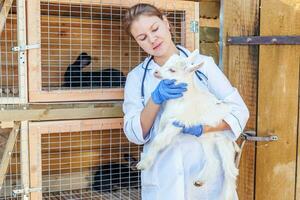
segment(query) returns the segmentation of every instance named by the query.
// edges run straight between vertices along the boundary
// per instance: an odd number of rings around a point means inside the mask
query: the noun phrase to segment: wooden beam
[[[258,108],[257,135],[264,135],[272,130],[279,138],[278,142],[273,142],[264,146],[260,145],[257,149],[256,172],[256,187],[255,200],[261,200],[270,199],[274,200],[295,199],[296,194],[300,199],[299,194],[295,193],[296,183],[297,167],[297,136],[299,96],[299,64],[300,50],[299,45],[261,45],[259,49],[259,59]],[[300,11],[299,3],[295,1],[269,0],[261,0],[260,27],[260,36],[287,35],[300,35],[299,13]]]
[[[8,122],[13,121],[39,121],[52,120],[75,119],[99,118],[107,118],[122,117],[123,115],[121,105],[109,106],[105,107],[105,105],[102,106],[90,104],[86,104],[80,105],[81,104],[76,104],[72,106],[62,105],[54,105],[50,106],[44,105],[32,105],[24,108],[1,110],[0,121]]]
[[[14,0],[5,0],[1,9],[0,16],[0,34],[1,34],[4,28],[8,14],[11,8],[13,1]]]
[[[200,17],[207,18],[212,18],[214,19],[219,18],[220,10],[220,2],[212,1],[200,1]]]
[[[0,168],[0,190],[2,189],[2,185],[5,179],[5,175],[8,167],[11,156],[11,152],[13,151],[14,146],[16,142],[17,136],[19,132],[20,127],[20,123],[16,122],[11,132],[10,133],[9,137],[6,144],[4,152],[2,158]]]
[[[215,19],[200,18],[199,22],[200,24],[200,26],[205,27],[212,27],[219,28],[220,26],[220,22],[219,18]]]
[[[250,111],[250,118],[246,127],[247,130],[256,130],[256,112],[257,90],[258,47],[252,46],[227,46],[225,42],[223,42],[222,47],[223,49],[222,54],[223,58],[220,64],[223,68],[232,85],[236,87],[243,98]],[[259,30],[258,24],[259,16],[259,0],[244,1],[236,0],[221,0],[221,6],[223,18],[223,29],[222,33],[223,37],[223,41],[225,41],[227,36],[257,35]],[[239,199],[254,199],[254,182],[255,150],[254,143],[246,143],[243,152],[240,163],[238,183],[238,189]]]

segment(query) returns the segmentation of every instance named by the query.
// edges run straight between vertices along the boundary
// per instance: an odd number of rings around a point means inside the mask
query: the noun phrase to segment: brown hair
[[[140,15],[155,16],[160,17],[158,18],[163,19],[163,14],[159,9],[154,6],[150,4],[143,3],[139,3],[131,7],[127,10],[123,19],[123,25],[124,29],[128,35],[132,36],[130,30],[132,24],[134,20],[136,20]]]

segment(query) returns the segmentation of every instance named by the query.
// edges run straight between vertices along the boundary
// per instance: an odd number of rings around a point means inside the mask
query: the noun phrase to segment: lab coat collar
[[[158,67],[160,66],[154,61],[154,60],[153,58],[150,62],[149,60],[153,57],[149,55],[150,56],[146,57],[147,58],[143,61],[142,66],[143,70],[144,68],[145,70],[148,62],[148,68],[146,69],[150,70],[155,69]],[[176,45],[176,47],[184,51],[185,52],[186,52],[187,55],[190,55],[190,51],[189,50],[185,48],[180,45]],[[180,56],[186,57],[184,53],[181,51],[178,52],[180,52]]]

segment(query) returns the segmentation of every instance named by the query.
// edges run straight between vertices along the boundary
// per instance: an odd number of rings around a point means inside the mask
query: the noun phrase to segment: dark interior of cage
[[[118,199],[139,199],[140,193],[140,172],[136,170],[135,166],[139,158],[139,147],[128,142],[127,138],[121,130],[118,129],[114,130],[89,131],[77,132],[70,132],[42,134],[42,139],[41,143],[42,149],[42,189],[44,198],[83,199],[88,199],[92,197],[99,197],[102,199],[113,199],[114,195]]]
[[[16,6],[15,2],[14,2],[9,12],[4,25],[3,29],[0,29],[0,63],[1,67],[0,74],[0,97],[19,97],[19,87],[18,83],[19,79],[18,74],[18,53],[11,50],[13,47],[17,46],[17,31]]]
[[[129,71],[139,63],[147,56],[132,38],[124,32],[122,19],[126,8],[119,6],[114,6],[74,4],[41,3],[41,32],[42,72],[42,86],[43,90],[62,90],[88,88],[120,88],[124,87],[126,77]],[[184,13],[181,11],[170,11],[166,13],[174,28],[174,41],[180,45],[184,41],[182,28],[184,20]]]

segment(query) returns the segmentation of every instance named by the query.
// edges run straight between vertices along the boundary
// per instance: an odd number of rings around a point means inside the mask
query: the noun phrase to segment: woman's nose
[[[150,34],[148,37],[150,42],[153,43],[154,43],[157,38],[155,34]]]

